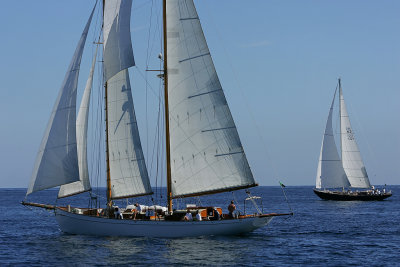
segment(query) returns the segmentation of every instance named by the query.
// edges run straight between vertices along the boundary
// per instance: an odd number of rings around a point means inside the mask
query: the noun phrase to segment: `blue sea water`
[[[225,265],[244,266],[368,266],[400,266],[400,190],[400,186],[389,186],[395,195],[385,201],[367,202],[340,202],[320,200],[312,191],[312,187],[288,187],[284,188],[295,215],[287,218],[281,217],[275,218],[270,225],[246,235],[167,239],[144,238],[98,237],[63,234],[59,229],[52,212],[41,209],[24,207],[19,203],[24,198],[26,189],[0,189],[0,265],[49,266],[122,266],[126,265],[193,266],[204,265],[221,266]],[[288,212],[289,209],[280,187],[260,187],[252,189],[252,193],[263,197],[264,212]],[[225,209],[233,195],[228,193],[201,198],[203,205],[216,204]],[[58,191],[51,190],[41,193],[31,200],[53,204]],[[87,194],[71,199],[72,203],[82,206],[88,206]],[[235,194],[239,208],[243,210],[243,200],[246,196],[242,191]],[[139,200],[144,203],[150,199],[144,198]],[[188,199],[193,202],[198,200]]]

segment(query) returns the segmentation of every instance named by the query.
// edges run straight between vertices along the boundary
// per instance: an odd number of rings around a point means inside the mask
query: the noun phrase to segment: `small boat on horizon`
[[[351,201],[356,200],[364,201],[377,200],[382,200],[392,196],[392,191],[386,192],[386,188],[379,190],[371,185],[351,126],[349,117],[344,100],[341,84],[341,80],[339,77],[338,82],[331,105],[322,142],[317,172],[316,183],[316,188],[312,191],[321,198],[327,200]],[[340,158],[335,141],[332,123],[333,109],[337,91],[339,87],[340,134],[341,152]]]

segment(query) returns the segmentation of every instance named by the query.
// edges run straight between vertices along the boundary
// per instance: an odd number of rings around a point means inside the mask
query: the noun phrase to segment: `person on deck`
[[[213,213],[213,217],[210,218],[210,220],[220,220],[220,214],[217,209],[214,208]]]
[[[228,207],[229,215],[231,218],[234,218],[234,214],[233,214],[236,209],[236,207],[233,200],[232,200]]]
[[[198,210],[197,209],[196,216],[196,221],[202,221],[202,218]]]
[[[114,210],[114,215],[116,219],[123,219],[123,217],[120,211],[119,207],[115,207]]]
[[[184,218],[185,221],[193,221],[193,217],[190,211],[191,210],[187,210],[187,212]]]
[[[135,209],[134,220],[136,220],[136,217],[139,212],[139,215],[142,211],[142,210],[141,206],[137,203],[135,203],[136,211]]]

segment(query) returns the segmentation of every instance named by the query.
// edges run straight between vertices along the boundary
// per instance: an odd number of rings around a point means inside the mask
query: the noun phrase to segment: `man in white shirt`
[[[196,220],[198,221],[202,221],[202,218],[198,210],[197,209],[196,216]]]
[[[123,219],[123,217],[120,211],[119,207],[115,207],[114,210],[114,215],[116,219]]]

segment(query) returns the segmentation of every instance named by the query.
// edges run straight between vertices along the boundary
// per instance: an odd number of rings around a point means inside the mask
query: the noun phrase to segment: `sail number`
[[[354,140],[354,136],[351,128],[349,127],[346,128],[347,136],[348,140]]]

